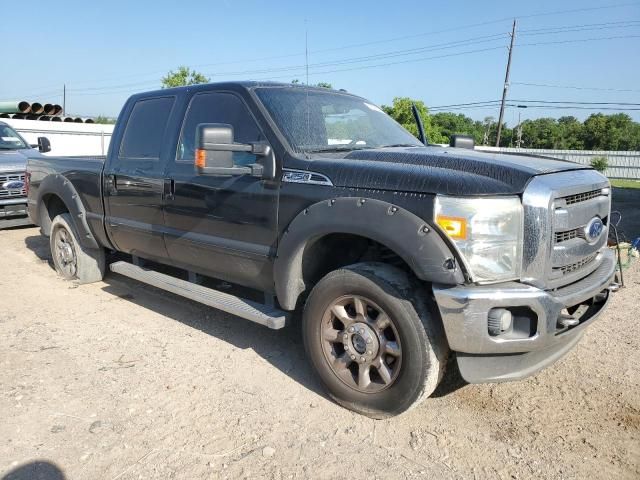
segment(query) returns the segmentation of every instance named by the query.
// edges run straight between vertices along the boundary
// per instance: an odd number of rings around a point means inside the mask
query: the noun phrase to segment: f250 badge
[[[585,237],[588,243],[593,243],[599,238],[602,233],[604,229],[604,225],[602,221],[599,217],[595,217],[589,221],[589,223],[585,227],[584,232],[585,230]]]
[[[6,190],[23,190],[25,185],[23,181],[15,180],[13,181],[8,181],[2,184],[2,188]]]

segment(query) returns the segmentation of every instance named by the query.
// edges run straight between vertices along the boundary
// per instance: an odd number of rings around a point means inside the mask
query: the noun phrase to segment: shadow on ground
[[[622,217],[618,226],[619,233],[621,234],[621,240],[625,239],[631,241],[636,238],[640,237],[640,189],[618,188],[614,187],[612,195],[612,212],[619,211]],[[612,221],[618,220],[613,215]]]
[[[33,461],[20,466],[19,466],[5,474],[1,478],[1,480],[65,480],[65,476],[61,469],[54,464],[47,461]]]
[[[221,312],[198,303],[122,276],[108,273],[104,280],[103,290],[113,295],[213,336],[240,349],[251,349],[275,367],[305,387],[323,397],[327,396],[311,369],[305,357],[299,316],[295,315],[290,323],[283,330],[275,331],[232,315]],[[459,375],[454,359],[450,359],[447,375],[432,396],[440,397],[450,394],[467,384]],[[40,235],[25,238],[25,244],[41,261],[46,262],[53,268],[50,255],[48,239]]]

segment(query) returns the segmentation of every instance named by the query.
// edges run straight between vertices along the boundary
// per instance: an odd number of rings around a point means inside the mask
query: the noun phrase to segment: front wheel
[[[104,249],[89,249],[82,246],[78,241],[78,236],[68,213],[64,213],[55,217],[52,222],[50,240],[50,247],[54,265],[58,274],[67,280],[75,280],[82,284],[100,281],[104,278],[106,260]]]
[[[448,350],[440,326],[430,313],[420,285],[415,283],[402,271],[386,264],[362,263],[343,268],[330,273],[315,286],[306,304],[303,317],[303,333],[306,352],[315,370],[331,396],[341,405],[371,417],[382,418],[401,413],[416,405],[434,391],[443,375]]]

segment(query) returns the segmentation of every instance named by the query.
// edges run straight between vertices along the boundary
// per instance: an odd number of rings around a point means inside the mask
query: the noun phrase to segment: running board
[[[274,307],[247,300],[222,292],[151,270],[148,270],[124,261],[119,261],[109,265],[111,271],[195,301],[254,322],[272,329],[280,329],[284,327],[287,317],[287,313]]]

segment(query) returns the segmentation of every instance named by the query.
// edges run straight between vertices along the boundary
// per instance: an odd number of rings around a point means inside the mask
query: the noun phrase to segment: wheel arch
[[[464,276],[454,260],[453,269],[447,268],[447,262],[455,257],[438,233],[424,220],[405,209],[384,201],[359,197],[342,197],[319,202],[310,206],[297,215],[284,232],[280,241],[274,266],[275,291],[281,307],[287,310],[294,310],[302,293],[309,289],[304,273],[304,265],[305,255],[309,253],[309,248],[322,239],[332,235],[341,234],[351,235],[370,240],[384,247],[401,259],[418,279],[425,281],[446,284],[458,284],[464,282]]]
[[[62,175],[51,175],[43,180],[38,190],[37,209],[36,215],[43,233],[48,236],[51,230],[51,222],[58,214],[66,212],[70,214],[71,220],[80,238],[78,240],[84,247],[95,249],[100,247],[94,236],[87,221],[87,212],[75,188],[71,182]]]

